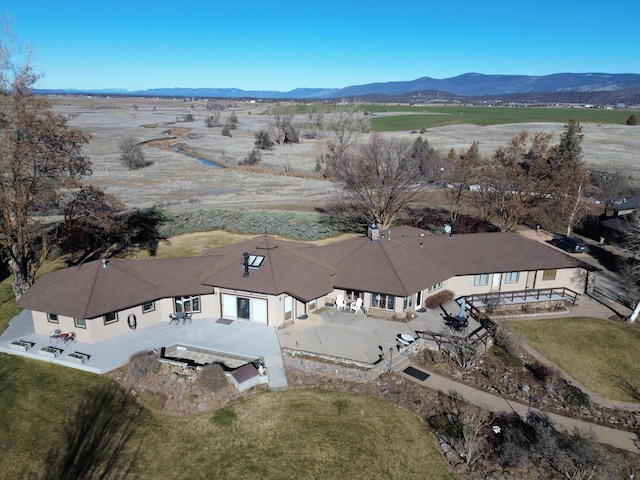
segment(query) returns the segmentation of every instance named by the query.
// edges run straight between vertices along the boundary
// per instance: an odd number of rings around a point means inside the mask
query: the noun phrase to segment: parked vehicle
[[[551,244],[570,253],[584,253],[588,251],[588,245],[582,239],[575,237],[556,237],[551,240]]]

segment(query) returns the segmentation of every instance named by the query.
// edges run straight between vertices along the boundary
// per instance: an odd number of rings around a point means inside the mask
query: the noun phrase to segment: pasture
[[[372,130],[380,132],[390,131],[417,130],[451,125],[468,124],[480,126],[531,123],[556,123],[565,124],[569,119],[573,119],[583,124],[590,123],[601,124],[624,125],[631,114],[639,112],[627,110],[611,110],[576,107],[572,108],[534,107],[457,106],[401,106],[379,105],[364,105],[362,109],[376,116],[371,121]]]

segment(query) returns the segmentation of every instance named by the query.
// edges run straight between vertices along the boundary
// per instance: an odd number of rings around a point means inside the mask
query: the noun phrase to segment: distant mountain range
[[[415,80],[357,85],[338,89],[316,88],[298,88],[287,92],[273,91],[249,91],[233,88],[160,88],[132,91],[117,89],[85,90],[53,90],[39,89],[38,93],[49,94],[90,94],[113,95],[215,98],[297,99],[313,99],[368,98],[372,100],[376,98],[392,101],[409,101],[410,99],[428,101],[438,100],[447,101],[481,97],[511,97],[515,102],[520,97],[524,102],[528,98],[539,97],[541,101],[546,102],[554,98],[558,99],[568,97],[588,100],[598,98],[605,102],[613,102],[640,103],[640,74],[572,73],[564,73],[541,76],[513,75],[488,75],[476,73],[468,73],[459,76],[443,79],[424,77]]]

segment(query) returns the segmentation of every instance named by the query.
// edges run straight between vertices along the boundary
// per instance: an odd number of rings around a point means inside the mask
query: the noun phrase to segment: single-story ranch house
[[[170,322],[174,315],[184,312],[196,318],[220,318],[258,322],[275,327],[310,313],[341,296],[347,300],[361,298],[363,307],[369,314],[404,315],[420,307],[427,297],[443,289],[451,290],[456,296],[555,288],[568,288],[578,292],[585,292],[588,265],[552,247],[515,233],[487,233],[458,235],[453,238],[406,226],[398,227],[382,232],[372,225],[368,234],[323,246],[279,240],[265,234],[248,241],[207,251],[201,257],[164,259],[130,260],[114,258],[71,267],[44,275],[22,296],[16,305],[32,311],[35,333],[50,335],[52,331],[75,332],[78,342],[95,343],[163,322]]]

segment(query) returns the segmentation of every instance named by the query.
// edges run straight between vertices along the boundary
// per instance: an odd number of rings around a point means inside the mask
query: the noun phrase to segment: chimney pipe
[[[248,262],[249,256],[250,255],[248,252],[244,252],[243,255],[244,260],[243,262],[244,268],[244,272],[243,277],[245,278],[249,277],[249,266]]]
[[[108,266],[108,260],[106,259],[102,259],[102,268],[106,269]]]

